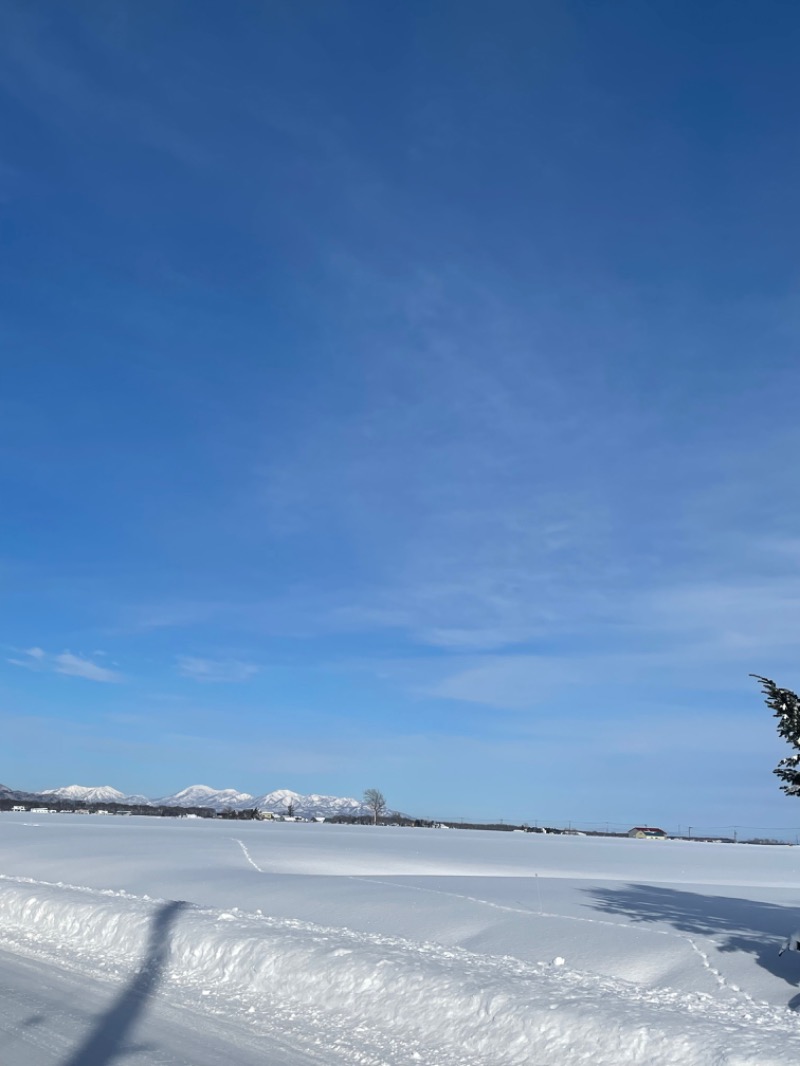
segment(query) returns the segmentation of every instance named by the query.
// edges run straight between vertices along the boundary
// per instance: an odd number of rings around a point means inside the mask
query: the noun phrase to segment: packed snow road
[[[94,817],[4,815],[0,817],[0,991],[0,1062],[7,1066],[97,1066],[121,1059],[139,1066],[237,1064],[380,1066],[421,1063],[431,1066],[629,1066],[767,1066],[796,1062],[800,1054],[800,1019],[790,1007],[799,993],[800,955],[777,956],[781,940],[800,923],[796,909],[799,849],[421,830]]]
[[[223,1063],[242,1066],[323,1066],[324,1060],[284,1046],[259,1034],[185,1007],[176,1009],[164,1000],[136,985],[136,975],[122,986],[48,962],[2,951],[0,955],[0,1061],[5,1066],[100,1066],[122,1060],[129,1066],[218,1066]]]

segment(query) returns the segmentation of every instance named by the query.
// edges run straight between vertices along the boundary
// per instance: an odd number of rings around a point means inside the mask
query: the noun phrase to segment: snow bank
[[[595,1066],[774,1066],[797,1062],[800,1048],[796,1017],[786,1010],[743,1003],[666,989],[642,989],[631,983],[572,970],[559,959],[531,965],[509,957],[479,955],[461,949],[234,910],[221,910],[186,904],[163,935],[169,938],[164,978],[174,994],[210,997],[218,1011],[302,1013],[310,1030],[322,1034],[358,1030],[359,1047],[391,1040],[396,1062],[424,1061],[432,1065],[557,1066],[591,1063]],[[123,974],[134,965],[147,966],[153,930],[168,904],[141,895],[0,876],[0,934],[19,949],[64,960],[77,969]],[[362,1062],[389,1061],[385,1055]]]

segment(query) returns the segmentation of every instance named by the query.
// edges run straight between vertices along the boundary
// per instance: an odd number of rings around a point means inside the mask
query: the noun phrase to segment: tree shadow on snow
[[[130,1045],[123,1046],[133,1027],[146,1008],[148,999],[154,994],[160,981],[168,957],[170,928],[180,912],[187,904],[181,901],[170,901],[163,905],[152,919],[148,943],[143,960],[136,974],[109,1009],[99,1018],[86,1040],[65,1062],[62,1066],[106,1066],[117,1057],[130,1051]]]
[[[791,985],[800,986],[800,952],[786,952],[780,957],[778,952],[789,934],[800,926],[800,908],[737,898],[714,896],[649,885],[632,884],[622,888],[597,888],[589,890],[596,908],[608,914],[623,915],[633,922],[668,923],[681,933],[711,938],[720,953],[740,952],[751,955],[760,967]],[[800,994],[788,1003],[794,1009],[800,1008]]]

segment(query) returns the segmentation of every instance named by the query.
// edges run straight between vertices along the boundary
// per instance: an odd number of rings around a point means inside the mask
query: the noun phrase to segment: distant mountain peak
[[[0,785],[0,794],[19,797],[38,796],[55,800],[101,804],[125,803],[163,807],[193,807],[220,810],[229,809],[238,810],[255,808],[275,814],[285,814],[291,804],[293,816],[303,818],[330,817],[340,815],[359,817],[369,813],[362,801],[349,797],[339,797],[314,794],[304,795],[289,789],[277,789],[257,797],[231,788],[217,789],[205,784],[191,785],[171,795],[155,799],[139,795],[127,795],[110,785],[88,786],[75,784],[33,793],[26,793]]]
[[[214,808],[252,806],[254,797],[248,793],[241,792],[232,788],[224,789],[215,789],[207,785],[200,784],[187,787],[174,794],[162,798],[157,801],[159,805],[172,806],[201,807],[205,806]]]
[[[45,790],[39,793],[44,796],[50,796],[60,799],[75,800],[87,802],[125,802],[128,797],[123,793],[110,785],[98,786],[84,786],[76,784],[53,789]]]
[[[257,797],[254,804],[260,810],[272,811],[274,813],[284,813],[291,801],[294,814],[301,817],[333,816],[339,814],[359,816],[368,812],[361,802],[352,798],[315,795],[302,795],[283,788]]]

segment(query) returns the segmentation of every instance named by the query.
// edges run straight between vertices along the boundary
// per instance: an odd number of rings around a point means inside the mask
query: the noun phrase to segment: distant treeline
[[[102,811],[117,815],[137,815],[151,817],[177,817],[194,816],[205,819],[260,820],[263,815],[257,808],[219,811],[213,808],[134,804],[112,802],[102,803],[62,799],[31,794],[0,797],[0,813],[23,805],[29,812],[37,807],[60,813],[95,813]],[[501,822],[484,823],[463,821],[442,822],[430,819],[415,819],[396,814],[381,820],[381,825],[424,828],[441,828],[506,832],[518,831],[556,835],[573,835],[611,837],[626,837],[628,833],[605,830],[579,830],[568,828],[535,826]],[[327,823],[353,825],[373,825],[372,815],[357,816],[338,814],[325,818]],[[695,842],[736,843],[736,838],[717,836],[694,835],[690,837],[674,837]],[[747,839],[738,839],[739,844],[787,845],[788,841],[766,837],[754,837]],[[278,821],[284,816],[276,815]]]
[[[0,798],[0,811],[11,811],[13,807],[24,806],[30,810],[34,808],[43,808],[60,813],[96,813],[100,811],[106,811],[111,814],[126,815],[161,816],[176,816],[192,814],[204,818],[213,818],[216,812],[210,808],[149,805],[141,804],[129,804],[113,802],[105,803],[93,803],[77,800],[67,800],[44,796],[30,796],[32,797]]]

